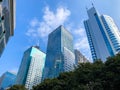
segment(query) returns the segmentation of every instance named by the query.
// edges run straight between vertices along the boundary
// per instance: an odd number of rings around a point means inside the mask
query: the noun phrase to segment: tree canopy
[[[22,85],[14,85],[8,89],[6,90],[28,90]]]
[[[69,72],[61,73],[57,78],[49,79],[44,80],[43,82],[38,85],[33,87],[33,90],[120,90],[120,54],[115,55],[117,56],[107,58],[106,62],[103,63],[101,60],[97,60],[96,62],[92,63],[86,62],[88,63],[80,63],[77,68],[73,71]]]

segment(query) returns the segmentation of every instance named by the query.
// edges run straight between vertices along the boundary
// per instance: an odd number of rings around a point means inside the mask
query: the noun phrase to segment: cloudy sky
[[[16,26],[14,36],[10,38],[10,39],[0,59],[0,75],[7,71],[17,72],[21,62],[24,51],[33,45],[40,45],[41,50],[45,52],[46,52],[46,50],[48,34],[60,25],[62,25],[68,30],[71,32],[74,38],[74,48],[75,48],[79,49],[82,54],[86,56],[92,62],[90,51],[83,23],[83,21],[87,19],[86,7],[88,8],[92,7],[91,2],[93,2],[96,8],[100,13],[101,14],[106,14],[110,16],[114,19],[118,26],[119,28],[120,26],[120,9],[119,11],[120,5],[120,0],[16,0]]]

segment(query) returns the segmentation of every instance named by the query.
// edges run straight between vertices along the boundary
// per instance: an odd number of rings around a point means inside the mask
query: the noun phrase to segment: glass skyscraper
[[[0,90],[3,90],[9,87],[10,87],[15,84],[16,78],[16,74],[12,73],[7,71],[7,72],[4,73],[0,78]]]
[[[0,2],[0,57],[2,54],[4,49],[7,44],[8,41],[10,37],[14,35],[15,23],[15,0],[2,0],[2,2]]]
[[[107,57],[112,56],[113,56],[119,52],[120,52],[120,32],[114,21],[110,16],[104,15],[100,15],[93,6],[92,8],[91,8],[88,10],[87,11],[89,18],[89,19],[84,21],[84,25],[86,30],[87,35],[89,44],[91,51],[92,57],[94,61],[98,59],[102,59],[100,60],[105,61]]]
[[[25,51],[24,54],[19,70],[17,76],[16,84],[26,85],[25,86],[26,88],[30,90],[33,88],[31,87],[40,83],[42,79],[43,70],[45,61],[45,57],[46,57],[45,53],[41,52],[38,47],[39,46],[32,46],[32,47]]]
[[[46,56],[46,60],[44,72],[44,78],[53,78],[58,76],[60,72],[70,71],[74,69],[75,59],[73,47],[73,37],[63,26],[59,26],[59,27],[49,34],[48,41]]]

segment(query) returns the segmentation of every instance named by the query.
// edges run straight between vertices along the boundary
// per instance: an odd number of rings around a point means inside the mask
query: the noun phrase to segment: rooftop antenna
[[[39,49],[40,47],[40,43],[38,39],[36,45]]]
[[[88,7],[86,5],[86,10],[88,10]]]
[[[90,0],[91,3],[94,8],[94,4],[92,0]]]
[[[93,1],[92,3],[93,8],[94,6]]]

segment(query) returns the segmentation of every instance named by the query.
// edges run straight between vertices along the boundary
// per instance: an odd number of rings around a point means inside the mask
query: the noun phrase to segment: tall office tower
[[[43,52],[39,50],[38,46],[32,46],[31,48],[27,49],[24,53],[24,54],[19,70],[17,76],[16,84],[26,85],[24,86],[29,90],[33,89],[32,88],[32,86],[39,84],[41,82],[43,71],[45,61],[45,57],[46,57],[45,53],[43,53]]]
[[[44,79],[47,78],[53,78],[58,76],[60,72],[70,71],[74,69],[75,59],[73,47],[73,37],[63,26],[59,26],[59,27],[49,34],[48,41],[47,49],[46,58],[45,66],[44,75]]]
[[[84,21],[84,25],[86,30],[87,35],[89,44],[91,51],[92,57],[94,61],[98,59],[100,59],[104,61],[105,61],[107,57],[112,56],[113,56],[119,52],[120,52],[120,33],[118,28],[113,20],[110,16],[105,15],[101,15],[98,13],[94,7],[90,8],[92,9],[87,10],[87,11],[89,18],[89,19]]]
[[[7,71],[7,72],[4,73],[0,78],[0,90],[3,90],[9,87],[10,87],[15,84],[16,76],[15,74]]]
[[[0,3],[0,56],[1,56],[6,45],[10,37],[14,35],[15,21],[15,0],[1,0]]]
[[[79,50],[75,49],[74,51],[75,57],[75,64],[78,65],[80,63],[85,63],[90,61],[84,56],[84,54],[83,56]]]

